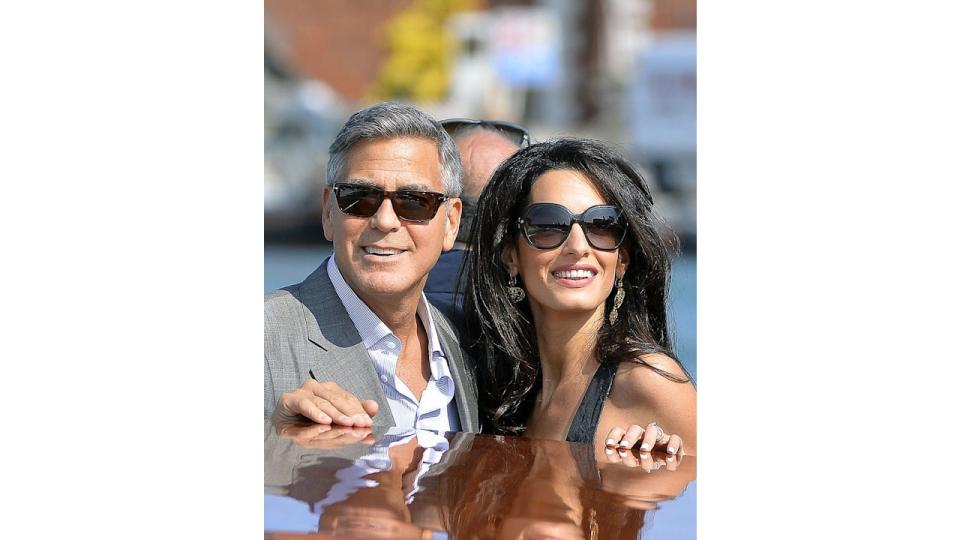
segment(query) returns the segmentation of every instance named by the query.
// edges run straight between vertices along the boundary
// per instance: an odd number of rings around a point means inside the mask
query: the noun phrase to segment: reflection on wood
[[[674,470],[631,467],[603,460],[591,445],[544,440],[465,433],[436,434],[432,432],[392,429],[373,433],[373,437],[333,431],[315,434],[324,444],[312,443],[290,426],[278,431],[267,426],[265,446],[266,537],[279,540],[289,538],[418,538],[497,539],[542,538],[635,539],[661,502],[678,497],[695,477],[696,458],[687,456]],[[280,496],[286,508],[302,508],[297,520],[275,504]],[[665,460],[664,455],[644,459]]]

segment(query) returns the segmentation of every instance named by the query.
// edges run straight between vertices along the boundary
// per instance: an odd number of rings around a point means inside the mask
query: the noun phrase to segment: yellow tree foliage
[[[388,56],[381,68],[378,80],[374,84],[373,93],[377,99],[391,99],[396,98],[422,102],[442,99],[447,93],[456,52],[457,41],[455,36],[446,29],[446,22],[449,16],[458,12],[473,9],[476,4],[475,0],[415,0],[411,5],[386,24],[386,41]]]

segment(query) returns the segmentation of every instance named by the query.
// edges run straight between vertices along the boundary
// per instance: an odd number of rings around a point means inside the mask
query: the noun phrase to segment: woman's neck
[[[542,372],[544,395],[549,396],[562,383],[592,376],[596,368],[596,348],[597,334],[602,325],[603,307],[593,312],[567,313],[539,310],[533,312],[537,338],[539,356]]]

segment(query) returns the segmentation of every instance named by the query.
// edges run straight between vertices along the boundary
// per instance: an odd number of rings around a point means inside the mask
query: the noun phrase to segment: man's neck
[[[397,296],[383,297],[372,297],[357,292],[358,296],[383,323],[396,335],[402,339],[413,331],[415,332],[416,322],[416,314],[422,295],[422,285],[414,292]]]

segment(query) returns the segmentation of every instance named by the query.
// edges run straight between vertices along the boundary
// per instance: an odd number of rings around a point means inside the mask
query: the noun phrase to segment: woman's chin
[[[603,308],[603,303],[591,298],[577,298],[570,295],[561,295],[563,296],[550,298],[545,302],[538,302],[541,310],[547,313],[563,314],[573,316],[588,316]]]

